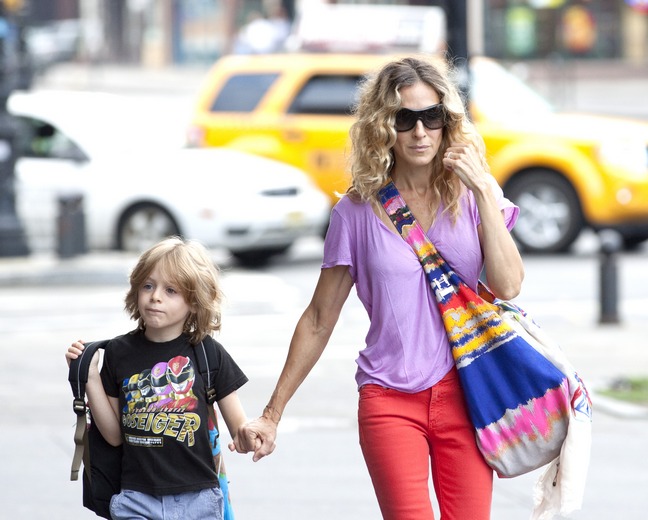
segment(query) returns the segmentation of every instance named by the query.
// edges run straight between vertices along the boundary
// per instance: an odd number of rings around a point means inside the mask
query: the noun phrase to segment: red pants
[[[440,510],[442,520],[486,520],[490,518],[493,472],[486,464],[476,446],[474,430],[467,415],[456,369],[452,369],[442,380],[431,388],[414,394],[405,393],[375,385],[365,385],[360,390],[358,415],[360,443],[384,520],[433,520],[434,516],[428,487],[429,469],[431,464],[433,482]]]

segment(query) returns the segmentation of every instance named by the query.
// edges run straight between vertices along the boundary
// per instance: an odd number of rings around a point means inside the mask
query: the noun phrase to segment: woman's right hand
[[[274,450],[276,446],[275,442],[277,431],[277,423],[266,417],[262,416],[257,419],[248,422],[240,427],[234,439],[229,445],[229,450],[244,453],[254,452],[253,461],[256,462],[267,455],[271,454]]]

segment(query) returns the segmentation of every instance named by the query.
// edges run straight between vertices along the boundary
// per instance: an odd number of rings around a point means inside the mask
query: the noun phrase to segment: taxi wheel
[[[154,204],[140,204],[129,209],[122,216],[118,225],[117,238],[117,248],[124,251],[140,253],[166,237],[180,234],[177,224],[171,215],[163,208]]]
[[[563,177],[556,172],[544,169],[534,169],[514,177],[505,187],[505,195],[520,208],[519,218],[511,233],[523,252],[550,253],[567,251],[579,235],[585,225],[579,199],[572,185]]]

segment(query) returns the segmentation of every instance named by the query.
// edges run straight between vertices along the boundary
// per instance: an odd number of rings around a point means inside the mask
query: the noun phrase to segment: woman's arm
[[[484,258],[486,279],[489,287],[499,299],[512,299],[519,294],[524,276],[524,268],[521,256],[513,239],[506,226],[503,216],[491,187],[492,180],[484,165],[484,161],[477,145],[471,144],[454,144],[447,148],[444,157],[444,165],[455,172],[467,188],[473,192],[480,216],[481,223],[477,229]]]
[[[327,344],[337,321],[340,313],[353,285],[348,266],[337,266],[332,268],[322,269],[318,282],[311,301],[298,322],[291,341],[287,358],[273,393],[261,417],[241,427],[230,449],[243,453],[254,451],[253,461],[256,461],[274,451],[277,426],[286,405],[319,359]]]
[[[503,214],[499,209],[492,193],[489,194],[492,201],[488,200],[478,204],[480,213],[481,223],[478,229],[478,233],[484,257],[484,265],[487,285],[499,299],[507,300],[515,298],[520,292],[524,275],[524,268],[521,256],[505,224]],[[485,198],[489,198],[488,193]]]
[[[122,445],[122,439],[119,418],[119,402],[117,398],[111,397],[106,394],[101,379],[98,367],[99,357],[99,351],[97,351],[92,358],[88,375],[88,381],[86,385],[86,391],[93,418],[101,434],[108,443],[114,446]],[[69,366],[71,360],[79,357],[85,347],[81,341],[77,341],[70,346],[66,352],[65,356]]]

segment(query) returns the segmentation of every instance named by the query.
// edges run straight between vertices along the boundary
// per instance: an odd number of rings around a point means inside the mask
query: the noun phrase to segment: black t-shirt
[[[153,495],[169,495],[219,486],[209,440],[207,403],[205,396],[205,386],[196,365],[194,348],[185,334],[169,342],[157,343],[147,340],[142,331],[135,331],[113,339],[107,346],[101,376],[107,396],[119,398],[123,444],[122,489],[130,489]],[[219,363],[215,385],[217,401],[224,398],[247,382],[247,378],[222,346],[215,341]]]

